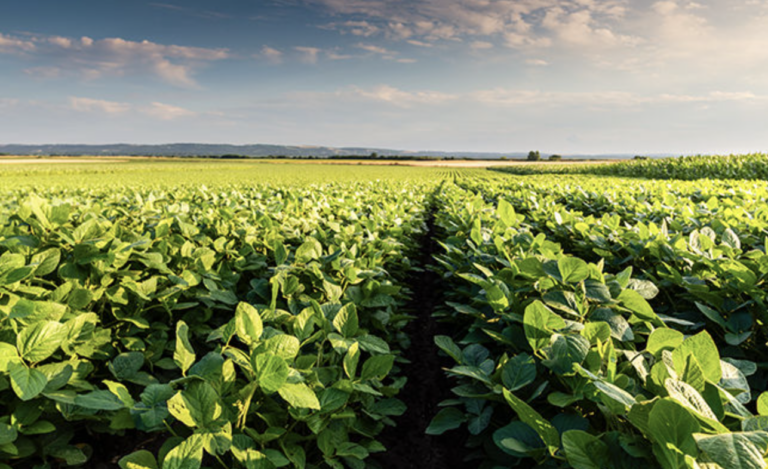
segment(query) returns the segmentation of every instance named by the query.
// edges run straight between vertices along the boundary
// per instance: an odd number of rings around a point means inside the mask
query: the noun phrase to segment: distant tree
[[[530,161],[539,161],[541,160],[541,156],[539,151],[531,151],[528,153],[527,160]]]
[[[549,155],[548,160],[553,161],[558,161],[562,160],[562,156],[558,154],[554,154],[550,156]]]
[[[370,158],[378,158],[378,154],[377,152],[373,152],[370,154]]]
[[[633,159],[638,160],[647,160],[650,158],[647,156],[636,155]]]
[[[505,156],[501,156],[499,159],[502,161],[506,161],[509,159]]]

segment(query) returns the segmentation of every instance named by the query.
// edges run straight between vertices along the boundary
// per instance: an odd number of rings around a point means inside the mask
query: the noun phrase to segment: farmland
[[[7,165],[0,172],[0,468],[119,467],[125,469],[272,468],[609,468],[718,469],[767,467],[768,446],[768,195],[763,154],[743,157],[631,162],[608,165],[515,166],[492,172],[484,169],[228,162],[131,161],[123,164]]]

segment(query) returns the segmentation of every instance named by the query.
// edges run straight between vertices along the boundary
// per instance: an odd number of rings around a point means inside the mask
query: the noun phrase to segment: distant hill
[[[74,156],[86,155],[107,156],[177,156],[181,157],[234,155],[246,157],[265,157],[274,156],[297,157],[317,157],[321,158],[355,156],[367,156],[373,153],[386,157],[400,156],[419,157],[450,157],[479,159],[524,158],[528,152],[495,153],[477,152],[414,151],[359,147],[294,146],[261,144],[239,145],[217,144],[175,143],[154,145],[118,144],[97,145],[75,144],[55,144],[33,145],[16,144],[0,145],[0,154]],[[630,158],[634,155],[563,155],[567,158]],[[543,156],[549,154],[542,152]]]

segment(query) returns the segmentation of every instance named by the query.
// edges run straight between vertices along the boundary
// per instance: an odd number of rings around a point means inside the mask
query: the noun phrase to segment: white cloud
[[[132,41],[119,38],[108,38],[96,40],[86,37],[75,39],[58,36],[32,36],[28,39],[22,39],[9,36],[0,35],[0,53],[24,52],[28,59],[42,64],[29,67],[27,72],[34,74],[43,70],[48,70],[41,75],[53,77],[74,73],[88,79],[96,79],[108,76],[119,76],[149,73],[166,82],[177,86],[193,87],[197,85],[193,77],[194,71],[207,62],[222,60],[230,57],[229,50],[161,44],[149,41]]]
[[[131,110],[131,105],[126,103],[103,100],[80,97],[70,97],[69,100],[71,109],[79,112],[94,113],[101,113],[111,115],[116,115],[123,114]]]
[[[35,44],[30,41],[4,35],[0,32],[0,53],[13,53],[30,52],[35,50]]]
[[[386,56],[391,56],[396,55],[396,53],[385,48],[378,46],[370,44],[359,43],[355,47],[369,52]]]
[[[619,33],[613,30],[621,25],[616,23],[626,15],[627,0],[416,0],[407,2],[399,0],[307,0],[307,2],[322,5],[334,14],[353,15],[358,18],[357,22],[373,27],[365,31],[369,35],[383,34],[392,39],[424,42],[469,40],[486,43],[500,41],[509,47],[520,48],[545,46],[556,40],[567,43],[584,44],[625,42],[631,39],[629,35]]]
[[[493,43],[485,41],[473,41],[470,45],[471,48],[475,50],[482,50],[491,49],[494,47]]]
[[[259,54],[256,55],[257,58],[264,58],[269,61],[273,63],[278,63],[282,62],[283,53],[279,50],[265,45],[262,48]]]
[[[318,56],[322,50],[315,47],[298,46],[293,48],[301,54],[301,59],[304,63],[313,64],[317,63],[318,59]]]
[[[161,120],[174,120],[179,118],[192,117],[197,116],[196,112],[177,106],[156,102],[152,102],[150,106],[141,108],[140,111],[143,113]]]
[[[535,66],[548,66],[549,62],[545,60],[541,59],[527,59],[526,62],[527,64]]]
[[[73,97],[69,97],[69,104],[68,108],[77,112],[95,114],[103,114],[111,116],[121,116],[131,114],[137,115],[138,114],[149,116],[156,119],[168,121],[188,117],[193,117],[198,115],[198,113],[182,107],[159,102],[152,102],[147,105],[136,104],[83,97]]]

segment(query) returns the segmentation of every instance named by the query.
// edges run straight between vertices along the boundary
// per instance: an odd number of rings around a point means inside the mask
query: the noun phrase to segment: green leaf
[[[566,335],[554,334],[552,345],[544,350],[548,358],[541,362],[558,375],[568,375],[574,373],[574,364],[581,365],[585,359],[590,349],[590,342],[584,337],[580,335]]]
[[[500,198],[498,203],[497,210],[497,214],[501,220],[507,227],[511,227],[515,225],[517,219],[516,214],[514,208],[506,199]]]
[[[379,355],[368,358],[363,365],[361,373],[361,380],[365,381],[366,380],[375,378],[378,379],[383,379],[389,372],[391,370],[394,363],[394,355]]]
[[[122,353],[117,356],[109,363],[108,368],[115,378],[119,380],[129,380],[135,377],[145,362],[144,354],[140,352],[129,352],[125,353]]]
[[[116,395],[109,391],[103,390],[96,390],[85,394],[77,395],[75,398],[75,405],[94,410],[114,411],[119,410],[125,407],[125,405]]]
[[[319,259],[322,255],[323,250],[322,246],[318,240],[309,236],[304,243],[296,250],[295,257],[296,263],[307,263],[313,260]]]
[[[313,390],[303,383],[298,383],[294,384],[290,383],[285,383],[278,391],[279,395],[292,406],[298,408],[304,408],[316,410],[320,410],[321,408],[319,401]]]
[[[187,325],[184,321],[178,321],[176,329],[176,340],[175,349],[173,357],[175,362],[184,375],[195,361],[196,358],[194,350],[189,341],[189,329]]]
[[[537,300],[532,303],[525,309],[524,318],[524,329],[526,338],[534,351],[537,351],[548,345],[552,334],[548,328],[549,317],[554,314],[544,304]]]
[[[140,450],[123,457],[118,462],[119,467],[122,469],[160,469],[153,454],[145,450]]]
[[[528,425],[520,421],[514,421],[509,424],[496,430],[493,434],[493,440],[497,447],[506,453],[517,458],[523,458],[531,456],[534,453],[543,449],[544,443],[536,432]]]
[[[267,353],[252,356],[252,363],[255,374],[255,381],[265,394],[271,394],[278,391],[285,383],[290,372],[289,368],[284,359],[275,355]]]
[[[676,330],[667,328],[660,328],[654,330],[650,335],[647,342],[646,350],[653,355],[656,356],[663,350],[673,350],[679,346],[684,341],[684,335],[680,332]]]
[[[608,446],[595,436],[580,430],[570,430],[563,433],[562,440],[564,450],[569,464],[575,469],[603,469],[610,466]]]
[[[16,395],[23,401],[28,401],[38,396],[43,390],[47,383],[47,378],[43,373],[35,369],[31,369],[24,365],[19,363],[11,362],[8,367],[10,375],[11,386]]]
[[[589,278],[589,271],[588,264],[581,259],[573,257],[561,257],[557,262],[559,272],[560,272],[563,282],[568,283],[577,283]]]
[[[15,441],[18,436],[18,432],[16,428],[12,426],[5,423],[0,423],[0,446],[9,444]]]
[[[709,405],[700,393],[694,388],[688,384],[682,381],[669,378],[665,380],[665,387],[670,397],[691,411],[699,420],[707,425],[716,432],[728,432],[729,430],[719,422],[716,416]]]
[[[346,303],[338,312],[333,320],[334,329],[346,338],[351,338],[358,332],[358,317],[355,304],[353,303]]]
[[[210,426],[222,415],[223,410],[219,402],[218,395],[211,385],[203,381],[191,383],[186,390],[178,393],[168,401],[168,409],[171,414],[186,425],[191,427],[206,428]]]
[[[686,469],[686,454],[696,459],[698,452],[693,434],[699,432],[701,428],[696,418],[683,406],[671,399],[666,398],[657,402],[653,407],[650,413],[648,425],[655,441],[653,448],[654,453],[664,469]]]
[[[301,346],[300,341],[295,336],[286,334],[281,334],[269,338],[260,345],[255,351],[255,353],[262,353],[267,352],[278,356],[288,361],[292,361],[298,354]]]
[[[741,249],[741,242],[738,236],[731,228],[727,228],[723,234],[722,238],[722,242],[728,246],[735,249]]]
[[[759,415],[764,416],[768,416],[768,392],[764,392],[757,398],[757,410]]]
[[[235,315],[236,329],[236,333],[239,339],[248,346],[250,346],[259,340],[263,332],[263,323],[258,311],[250,304],[243,302],[238,303]]]
[[[611,338],[612,332],[610,325],[606,322],[599,321],[595,322],[591,322],[587,323],[581,332],[582,336],[586,338],[590,344],[595,345],[599,341],[604,343]]]
[[[713,461],[723,468],[732,469],[765,469],[768,465],[764,457],[768,448],[768,432],[760,431],[753,432],[738,432],[713,435],[696,434],[694,437],[699,448]]]
[[[426,430],[426,434],[431,435],[440,435],[446,432],[460,427],[462,423],[466,422],[467,418],[463,412],[454,407],[448,407],[440,410],[437,415],[433,418]]]
[[[59,347],[66,337],[67,329],[63,324],[55,321],[39,321],[23,329],[17,337],[17,348],[22,358],[29,362],[35,363],[40,362],[51,356]]]
[[[705,378],[711,383],[716,384],[720,381],[722,374],[719,351],[711,336],[705,330],[697,334],[687,338],[672,353],[675,370],[680,374],[685,368],[686,362],[689,355],[695,356],[703,372]]]
[[[560,446],[560,438],[559,433],[551,423],[544,418],[530,406],[507,390],[503,388],[503,394],[507,402],[517,414],[521,421],[533,428],[545,443],[551,455],[554,455],[558,450]]]
[[[650,322],[658,326],[663,326],[663,323],[653,311],[651,307],[645,299],[636,291],[629,289],[624,289],[617,299],[628,309],[634,313],[641,320]]]
[[[509,391],[514,392],[526,386],[534,381],[536,377],[536,367],[534,359],[527,354],[522,353],[507,361],[502,370],[502,382]]]
[[[198,469],[202,466],[203,448],[203,437],[198,434],[193,434],[170,451],[163,460],[162,469]]]
[[[360,357],[359,345],[358,342],[354,342],[348,349],[343,361],[343,366],[346,376],[351,379],[354,379]]]
[[[450,337],[442,335],[438,335],[434,337],[434,342],[438,347],[452,358],[458,363],[462,363],[462,352],[460,348]]]
[[[40,277],[47,275],[55,271],[60,261],[61,255],[61,251],[56,248],[52,248],[34,255],[31,260],[31,264],[38,264],[34,272],[35,276]]]

